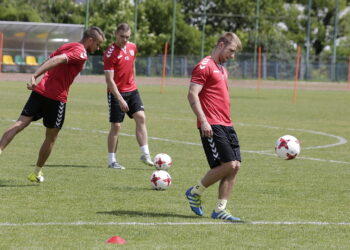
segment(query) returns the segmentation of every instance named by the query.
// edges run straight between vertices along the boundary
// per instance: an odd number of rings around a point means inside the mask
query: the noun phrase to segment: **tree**
[[[312,49],[311,51],[315,57],[316,61],[320,60],[322,55],[329,56],[331,52],[325,48],[333,47],[334,29],[334,22],[335,14],[336,0],[313,0],[311,8],[311,35],[310,40],[312,45]],[[294,11],[298,11],[297,16],[289,21],[287,26],[293,28],[286,35],[290,38],[292,37],[297,38],[299,44],[304,44],[306,40],[307,15],[308,11],[307,6],[309,0],[303,0],[295,1],[287,1],[294,6],[298,3],[298,8],[294,7]],[[339,20],[340,27],[337,38],[346,36],[346,25],[350,25],[349,20],[343,18]],[[343,11],[346,6],[347,0],[339,0],[339,11]],[[300,38],[304,37],[304,39]]]
[[[90,12],[90,17],[88,25],[90,26],[95,25],[93,26],[98,26],[104,31],[106,36],[107,42],[102,45],[102,51],[111,43],[115,41],[115,32],[117,24],[121,23],[125,23],[132,24],[133,16],[133,9],[131,4],[129,0],[110,0],[108,1],[91,1]]]
[[[231,31],[236,33],[241,38],[243,45],[244,51],[254,51],[256,43],[256,35],[258,38],[258,45],[262,46],[264,50],[273,53],[278,54],[287,48],[292,49],[292,45],[287,40],[283,31],[278,24],[288,18],[287,13],[283,6],[284,0],[260,0],[260,11],[259,16],[256,16],[257,1],[235,0],[225,0],[221,1],[199,0],[189,1],[183,0],[179,0],[183,5],[183,10],[185,17],[185,21],[201,30],[204,17],[204,10],[206,10],[206,22],[205,33],[206,39],[205,50],[208,54],[216,41],[217,37],[225,31]],[[256,31],[256,23],[257,19],[259,24],[259,29]]]
[[[54,23],[80,24],[84,23],[84,16],[83,7],[81,4],[77,4],[73,1],[69,0],[55,0],[57,1],[51,0],[47,1],[43,0],[30,0],[37,3],[39,11],[42,13],[42,19],[47,22]]]
[[[339,49],[337,50],[340,57],[341,56],[347,58],[350,54],[350,12],[346,13],[341,19],[339,23],[339,33],[341,37],[339,43]]]
[[[168,41],[170,44],[172,33],[173,1],[169,0],[165,1],[151,0],[147,0],[142,3],[143,7],[143,19],[148,20],[148,29],[150,37],[155,37],[155,42],[153,45],[157,48],[153,50],[153,53],[162,54],[165,42]],[[200,33],[197,28],[185,22],[184,17],[182,13],[182,7],[181,3],[177,3],[176,14],[175,54],[179,55],[190,54],[200,54]]]
[[[14,21],[35,22],[41,22],[42,20],[40,16],[36,10],[30,4],[23,0],[24,1],[17,1],[5,0],[1,0],[0,3],[0,20],[9,21]]]

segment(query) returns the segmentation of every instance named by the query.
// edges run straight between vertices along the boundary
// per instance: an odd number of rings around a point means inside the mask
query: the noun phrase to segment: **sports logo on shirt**
[[[108,50],[106,54],[106,57],[110,57],[113,52],[115,48],[113,44]]]
[[[131,56],[134,56],[135,54],[134,50],[129,50]]]
[[[205,68],[209,61],[209,58],[204,58],[201,62],[199,67],[200,67],[201,70]]]
[[[86,59],[87,57],[87,56],[86,52],[82,52],[80,55],[80,56],[82,59]]]

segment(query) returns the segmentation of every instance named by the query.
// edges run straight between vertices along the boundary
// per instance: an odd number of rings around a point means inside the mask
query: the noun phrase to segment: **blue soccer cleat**
[[[225,210],[223,210],[217,213],[214,209],[211,216],[211,218],[216,219],[220,219],[230,221],[241,221],[241,219],[233,216],[231,214],[226,208]]]
[[[201,205],[201,200],[200,195],[196,194],[192,194],[191,191],[194,188],[192,187],[188,189],[185,194],[187,199],[188,199],[191,210],[197,215],[199,216],[203,216],[203,213]]]

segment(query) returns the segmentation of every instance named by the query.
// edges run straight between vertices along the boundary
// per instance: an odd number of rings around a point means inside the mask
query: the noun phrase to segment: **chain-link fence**
[[[269,80],[291,80],[295,79],[296,61],[295,54],[286,59],[272,59],[266,54],[262,54],[260,67],[261,71],[261,78]],[[313,81],[332,81],[331,72],[331,58],[324,58],[317,60],[312,60],[307,67],[303,56],[300,61],[299,79]],[[258,60],[254,60],[254,54],[239,54],[235,60],[228,61],[225,65],[227,68],[231,77],[243,79],[253,79],[257,78]],[[137,57],[136,64],[136,71],[137,75],[148,76],[162,76],[163,70],[163,55],[157,56]],[[189,77],[194,66],[202,59],[198,56],[175,56],[173,60],[173,72],[172,76],[177,77]],[[83,74],[103,74],[103,65],[102,56],[90,56],[83,71]],[[337,62],[335,65],[335,81],[348,81],[348,63],[347,58],[337,58]],[[167,57],[166,76],[171,76],[171,58]]]

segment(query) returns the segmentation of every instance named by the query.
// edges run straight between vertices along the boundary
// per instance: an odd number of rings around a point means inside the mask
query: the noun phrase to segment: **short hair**
[[[126,32],[132,29],[130,27],[127,23],[121,23],[117,25],[116,32],[117,32],[121,31]]]
[[[100,37],[103,39],[101,40],[105,40],[105,36],[103,31],[98,27],[97,26],[93,26],[85,30],[83,34],[83,38],[81,39],[85,40],[89,38],[94,38],[92,39],[96,40]]]
[[[241,40],[239,38],[235,33],[231,32],[226,32],[218,39],[217,44],[217,45],[221,42],[223,42],[225,45],[226,46],[232,43],[235,43],[237,46],[237,50],[241,50],[242,48]]]

